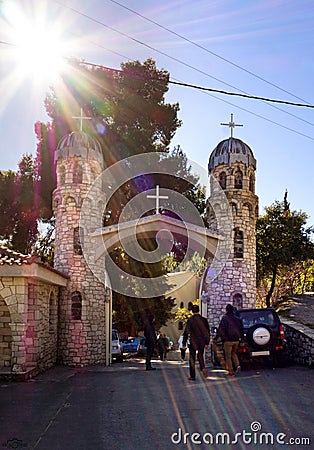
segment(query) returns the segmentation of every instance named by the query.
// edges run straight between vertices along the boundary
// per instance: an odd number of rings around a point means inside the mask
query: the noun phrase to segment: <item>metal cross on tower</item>
[[[72,116],[73,119],[79,119],[80,121],[80,131],[84,131],[82,130],[83,126],[83,120],[91,120],[92,118],[93,117],[89,117],[83,116],[83,110],[84,109],[80,108],[80,116]]]
[[[160,208],[159,204],[159,200],[162,199],[166,199],[170,198],[167,196],[163,196],[159,194],[159,185],[156,185],[156,195],[148,195],[145,197],[149,198],[156,199],[156,214],[159,214],[159,208]]]
[[[231,139],[233,136],[233,129],[237,126],[241,127],[244,125],[240,124],[236,124],[233,119],[233,113],[231,113],[231,119],[229,123],[221,123],[221,125],[226,126],[228,126],[231,130]]]

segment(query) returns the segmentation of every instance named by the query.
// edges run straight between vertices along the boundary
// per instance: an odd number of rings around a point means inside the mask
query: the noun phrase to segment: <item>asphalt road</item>
[[[230,446],[237,449],[314,449],[313,421],[314,407],[313,390],[314,370],[298,366],[275,369],[261,365],[245,369],[237,377],[227,378],[221,369],[209,369],[210,378],[204,381],[199,374],[195,382],[188,381],[188,364],[179,362],[179,352],[171,352],[171,361],[153,361],[157,371],[145,372],[143,359],[129,359],[120,364],[116,363],[109,367],[91,367],[79,369],[56,367],[30,381],[22,383],[0,382],[0,448],[35,449],[41,450],[72,449],[115,450],[224,449]]]

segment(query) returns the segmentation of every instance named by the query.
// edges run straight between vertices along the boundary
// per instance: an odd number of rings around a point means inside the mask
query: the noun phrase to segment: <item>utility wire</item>
[[[209,93],[211,91],[216,93],[216,90],[204,88],[201,88],[204,93],[218,100],[222,101],[239,109],[264,120],[287,130],[294,133],[307,138],[314,141],[313,137],[288,127],[284,125],[265,117],[261,115],[227,101]],[[80,64],[89,66],[93,67],[97,67],[109,71],[119,73],[123,73],[123,71],[119,69],[115,69],[111,68],[98,64],[91,63],[84,61],[80,61]],[[181,85],[186,86],[186,84],[178,81],[176,82],[169,80],[169,83]],[[303,106],[309,107],[309,105],[305,105]],[[191,87],[195,87],[192,84]],[[241,95],[236,93],[235,95]],[[218,93],[221,91],[217,91]],[[127,74],[130,76],[132,75]]]
[[[110,26],[81,12],[76,9],[69,6],[59,1],[55,0],[53,1],[57,4],[71,10],[77,14],[82,16],[90,20],[123,36],[158,53],[183,65],[204,75],[217,81],[241,92],[244,94],[249,96],[249,94],[236,87],[213,76],[189,64],[174,57],[151,46],[133,37]],[[314,124],[287,111],[283,110],[277,106],[269,103],[269,107],[270,106],[307,124],[314,126]]]
[[[227,101],[209,93],[209,92],[213,92],[220,93],[227,95],[240,96],[246,96],[241,94],[224,91],[193,85],[179,81],[169,80],[169,83],[183,86],[184,87],[190,87],[201,90],[206,94],[211,96],[218,100],[222,101],[235,107],[257,117],[274,124],[280,127],[312,140],[314,140],[312,137],[288,127],[256,113]],[[314,105],[302,104],[295,104],[291,102],[287,102],[279,100],[269,99],[261,97],[253,96],[246,95],[248,98],[257,99],[263,99],[264,101],[285,103],[289,105],[297,106],[301,106],[305,107],[314,108]],[[117,72],[122,72],[122,70],[110,68],[105,66],[84,61],[79,61],[80,64],[84,64],[90,66],[98,67],[110,71]],[[99,47],[107,51],[122,57],[129,60],[133,59],[126,56],[116,52],[101,45],[92,41],[89,41],[90,43]],[[16,45],[5,41],[0,41],[0,44],[14,46]],[[71,33],[72,35],[76,35],[75,33]],[[69,58],[68,61],[72,61]]]
[[[262,97],[239,93],[215,89],[187,83],[184,82],[174,81],[170,79],[169,84],[179,85],[180,86],[187,87],[203,91],[208,91],[222,94],[226,95],[242,97],[252,99],[258,100],[262,100],[267,102],[271,102],[285,104],[293,106],[303,107],[310,108],[314,108],[314,105],[306,104],[302,103],[298,103],[287,101]],[[80,61],[80,64],[89,66],[94,67],[98,67],[110,71],[118,73],[123,73],[123,70],[119,69],[115,69],[98,64],[91,63],[86,61]]]
[[[309,103],[305,100],[288,91],[273,83],[241,66],[229,60],[201,45],[174,31],[149,18],[126,6],[122,4],[115,0],[107,0],[129,11],[147,21],[168,32],[198,48],[208,53],[237,68],[270,85],[302,101],[302,102]]]

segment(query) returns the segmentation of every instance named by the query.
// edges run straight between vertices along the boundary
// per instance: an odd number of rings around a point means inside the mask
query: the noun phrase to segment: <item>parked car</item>
[[[238,350],[238,355],[241,361],[251,360],[257,357],[265,357],[270,358],[274,366],[280,366],[284,365],[284,353],[285,347],[284,330],[277,313],[273,308],[252,308],[250,309],[241,309],[236,311],[235,315],[242,320],[244,332],[244,339],[240,344]],[[224,357],[222,346],[219,336],[217,336],[217,328],[211,330],[212,334],[211,354],[212,360],[214,365],[222,365]]]
[[[236,311],[236,315],[242,320],[244,331],[244,339],[239,347],[238,354],[241,359],[251,359],[257,357],[269,357],[275,366],[283,365],[284,361],[284,351],[285,347],[284,330],[277,313],[273,308],[257,308],[255,309],[241,309]]]
[[[130,337],[126,340],[122,341],[123,351],[123,353],[137,353],[140,344],[140,340],[143,338],[135,337]]]
[[[147,352],[146,340],[145,337],[142,337],[140,340],[140,341],[137,353],[138,356],[146,356]],[[158,356],[158,352],[156,347],[154,351],[154,356]]]
[[[141,338],[137,352],[138,356],[146,356],[147,350],[146,344],[146,340],[144,336],[143,338]]]
[[[123,349],[122,344],[120,340],[118,332],[116,329],[112,329],[112,359],[114,359],[118,362],[122,362],[123,360]]]

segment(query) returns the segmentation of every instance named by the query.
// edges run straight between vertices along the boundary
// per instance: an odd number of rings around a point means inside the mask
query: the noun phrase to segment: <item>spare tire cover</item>
[[[251,327],[248,331],[247,336],[248,342],[252,345],[256,347],[260,347],[267,346],[269,343],[271,339],[272,335],[272,333],[271,329],[267,326],[263,324],[258,324]]]

